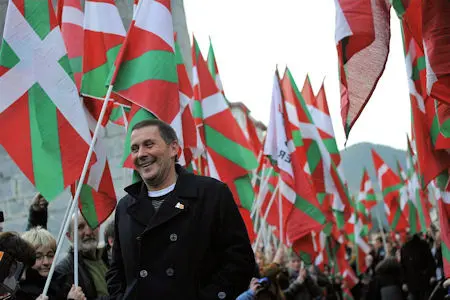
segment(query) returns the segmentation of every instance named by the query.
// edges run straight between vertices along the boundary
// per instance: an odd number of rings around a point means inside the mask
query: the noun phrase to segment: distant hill
[[[369,143],[366,142],[353,145],[341,151],[341,155],[343,163],[344,174],[348,182],[349,189],[352,194],[358,193],[362,176],[363,168],[366,167],[373,182],[376,183],[377,181],[373,164],[371,149],[374,149],[397,174],[397,159],[404,169],[406,165],[406,151],[397,149],[387,146]],[[375,184],[374,188],[379,192],[379,187]]]

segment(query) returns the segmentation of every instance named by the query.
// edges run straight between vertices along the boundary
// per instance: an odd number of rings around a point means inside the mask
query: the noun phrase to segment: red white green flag
[[[81,87],[82,68],[83,50],[83,37],[84,33],[83,28],[84,18],[84,14],[82,10],[80,0],[58,0],[58,7],[57,16],[58,20],[66,47],[71,69],[78,89],[79,91]]]
[[[360,186],[360,191],[358,195],[357,204],[357,205],[362,204],[364,208],[364,209],[367,213],[368,214],[373,207],[377,205],[377,201],[375,192],[373,188],[372,182],[369,176],[366,168],[364,168]]]
[[[101,225],[109,217],[116,207],[117,201],[112,178],[107,157],[106,144],[106,129],[102,125],[99,129],[99,134],[94,149],[97,159],[96,163],[89,168],[85,181],[82,187],[79,199],[79,208],[89,226],[94,229]],[[85,107],[85,112],[88,119],[90,131],[93,135],[98,120],[89,111],[87,107]],[[72,193],[74,196],[76,189],[76,185],[72,185]]]
[[[156,117],[171,124],[180,112],[180,107],[177,70],[175,53],[173,29],[171,9],[169,0],[159,0],[139,1],[135,17],[130,26],[126,39],[114,64],[114,72],[111,82],[113,86],[113,92],[153,113]]]
[[[389,51],[390,27],[390,0],[365,0],[361,1],[345,0],[335,0],[336,6],[336,23],[335,36],[337,47],[339,66],[341,98],[341,114],[344,128],[347,138],[351,129],[369,100],[384,70]]]
[[[438,214],[439,218],[440,229],[442,241],[441,248],[443,261],[444,271],[446,278],[450,277],[450,211],[450,193],[449,176],[447,172],[443,172],[440,176],[437,177],[436,184],[437,188],[434,189],[435,193],[435,198],[437,201]]]
[[[102,100],[105,98],[107,90],[108,80],[114,62],[124,40],[126,32],[114,0],[87,0],[85,3],[84,40],[84,53],[89,55],[83,55],[82,70],[83,73],[81,87],[81,95]]]
[[[423,47],[426,60],[427,78],[426,86],[428,95],[440,101],[450,104],[450,17],[450,1],[446,0],[426,0],[422,1],[422,21],[423,43]]]
[[[289,245],[309,234],[314,230],[319,232],[326,220],[319,207],[314,188],[303,168],[304,164],[301,160],[304,155],[302,146],[303,142],[299,134],[299,127],[289,119],[289,111],[280,86],[280,81],[277,72],[274,77],[270,120],[266,135],[264,150],[264,154],[270,157],[280,174],[280,178],[279,189],[282,197],[283,209],[283,223],[286,225],[284,231]]]
[[[400,190],[403,185],[398,175],[394,173],[394,172],[374,150],[372,150],[372,156],[376,173],[381,190],[383,195],[384,201],[385,210],[387,215],[388,222],[392,230],[400,231],[404,231],[407,227],[407,221],[405,216],[404,216],[400,207]]]
[[[343,180],[343,175],[342,170],[338,169],[331,158],[330,152],[324,142],[324,138],[321,136],[321,132],[315,125],[308,108],[302,96],[297,87],[289,69],[286,69],[285,75],[282,81],[282,88],[287,110],[289,122],[298,128],[297,134],[301,135],[303,151],[306,155],[307,160],[300,162],[310,173],[314,181],[315,186],[324,185],[326,193],[333,195],[333,209],[337,212],[339,217],[337,221],[339,228],[342,228],[345,222],[350,216],[350,206],[348,190]]]
[[[245,136],[232,114],[231,110],[228,103],[218,88],[208,69],[207,65],[200,51],[197,43],[194,38],[192,50],[194,69],[194,103],[193,107],[194,117],[198,119],[199,123],[197,123],[206,149],[206,159],[209,175],[222,181],[228,184],[240,209],[243,218],[251,238],[253,234],[253,228],[250,216],[250,212],[254,198],[254,190],[250,178],[250,173],[259,166],[251,146]],[[222,125],[227,123],[227,127]]]
[[[208,67],[213,78],[216,83],[216,85],[221,93],[224,94],[224,91],[217,64],[213,47],[211,40],[210,41],[210,45],[207,59]]]
[[[64,43],[53,9],[51,1],[39,1],[27,0],[23,1],[9,0],[2,43],[0,50],[0,124],[2,128],[11,128],[15,130],[0,130],[0,142],[28,179],[47,200],[51,201],[67,187],[80,177],[84,162],[91,140],[88,125],[71,71]],[[95,162],[95,157],[92,157],[91,164]]]
[[[403,41],[405,56],[405,62],[408,79],[411,105],[412,129],[413,140],[415,140],[419,179],[422,189],[426,187],[431,181],[443,171],[450,167],[450,155],[444,150],[440,150],[450,147],[450,140],[445,137],[441,131],[442,125],[439,119],[439,114],[444,117],[449,114],[442,104],[440,113],[438,113],[440,107],[436,108],[434,100],[427,95],[426,90],[426,68],[425,58],[421,46],[423,44],[418,44],[413,34],[415,30],[410,30],[412,25],[417,23],[414,18],[416,15],[411,14],[413,7],[410,7],[403,17],[402,24]]]

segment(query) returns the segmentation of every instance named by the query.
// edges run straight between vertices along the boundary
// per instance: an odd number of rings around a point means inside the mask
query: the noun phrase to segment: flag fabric
[[[325,222],[325,218],[319,207],[314,188],[303,168],[303,164],[300,160],[302,156],[302,143],[301,136],[297,135],[299,128],[295,128],[296,124],[292,124],[289,119],[289,111],[283,97],[277,72],[274,77],[270,118],[264,146],[264,154],[270,158],[280,175],[279,189],[283,203],[283,221],[286,225],[285,230],[288,245],[291,244],[309,234],[314,230],[319,231]]]
[[[56,20],[51,1],[25,1],[9,0],[0,54],[0,123],[3,128],[13,128],[14,130],[0,130],[0,142],[14,161],[34,186],[48,201],[52,200],[68,186],[77,180],[80,176],[91,140],[88,125],[71,71],[61,32]],[[95,154],[90,163],[95,163]]]
[[[336,6],[336,25],[335,36],[337,47],[340,78],[341,102],[341,115],[345,133],[347,138],[351,129],[369,100],[384,70],[389,51],[390,27],[390,0],[365,0],[356,2],[351,0],[335,0]]]
[[[316,101],[312,87],[309,76],[308,74],[305,79],[305,80],[301,93],[305,101],[308,106],[312,106],[314,105]]]
[[[84,14],[82,10],[80,0],[58,0],[58,11],[57,15],[58,19],[58,24],[60,25],[62,34],[66,47],[70,65],[78,90],[81,88],[82,66],[83,52],[83,38],[84,32],[83,28],[84,18]]]
[[[364,211],[369,212],[373,207],[377,205],[377,201],[375,193],[373,187],[372,182],[369,176],[366,168],[364,168],[360,186],[360,191],[358,195],[357,204],[357,205],[362,204],[364,208]]]
[[[316,127],[303,98],[297,87],[289,69],[286,69],[285,75],[282,81],[282,88],[287,110],[287,115],[290,123],[297,128],[296,134],[301,135],[303,151],[307,158],[300,162],[304,168],[310,172],[316,188],[320,191],[324,189],[326,193],[333,195],[333,208],[337,213],[338,218],[337,221],[339,229],[343,227],[346,219],[351,216],[348,190],[343,180],[344,177],[342,171],[336,167],[327,148],[320,130]],[[306,163],[309,166],[305,167]]]
[[[194,93],[193,112],[200,135],[206,150],[206,159],[209,175],[228,184],[239,207],[250,237],[254,237],[253,228],[250,216],[250,212],[254,198],[254,190],[251,184],[250,172],[258,167],[258,163],[251,146],[232,114],[231,110],[228,103],[218,88],[208,69],[207,64],[202,55],[195,39],[194,39],[192,51],[194,66]],[[227,127],[222,125],[227,123]]]
[[[416,144],[417,167],[419,178],[419,182],[423,189],[444,170],[450,167],[450,157],[444,149],[450,147],[450,140],[445,138],[441,132],[440,127],[441,127],[435,101],[426,94],[426,64],[424,54],[421,45],[421,39],[418,43],[410,29],[415,22],[405,18],[410,15],[410,6],[402,21],[402,29],[405,58],[405,63],[407,72],[411,106],[412,134]],[[440,114],[445,115],[445,112]]]
[[[210,39],[210,45],[208,53],[207,60],[208,68],[213,78],[216,83],[216,85],[220,92],[225,96],[224,91],[217,64],[213,47],[212,42]]]
[[[115,104],[112,109],[110,114],[109,121],[110,121],[115,124],[126,127],[127,129],[128,125],[129,113],[130,113],[131,107]]]
[[[319,129],[324,140],[324,142],[329,152],[330,152],[331,158],[338,169],[342,169],[341,156],[336,143],[334,130],[328,106],[324,84],[322,83],[321,87],[314,99],[315,100],[310,106],[308,103],[308,106],[310,113],[315,125]]]
[[[83,55],[82,70],[81,95],[103,100],[106,96],[107,90],[109,84],[108,80],[113,64],[125,38],[126,32],[114,0],[87,0],[85,4],[84,29],[84,53],[89,55]]]
[[[106,152],[106,128],[101,125],[94,149],[97,159],[96,163],[91,166],[86,175],[86,178],[81,189],[81,193],[79,199],[79,208],[87,223],[92,229],[94,229],[101,225],[109,217],[116,207],[117,201]],[[91,114],[85,105],[85,110],[91,132],[93,135],[98,119]],[[74,195],[76,190],[76,185],[72,185],[72,195]]]
[[[422,1],[422,22],[423,44],[424,52],[426,60],[427,76],[427,94],[436,99],[450,104],[450,17],[450,2],[447,0],[428,0]]]
[[[398,175],[393,172],[393,171],[376,152],[372,149],[372,156],[376,173],[384,199],[384,204],[387,215],[388,222],[392,230],[399,231],[404,231],[408,225],[405,216],[404,216],[400,207],[400,190],[403,185]]]
[[[152,1],[139,1],[134,21],[133,19],[124,43],[114,64],[114,71],[111,81],[113,92],[153,113],[156,117],[170,124],[180,113],[179,93],[172,18],[170,0]]]
[[[177,67],[178,84],[181,120],[181,132],[178,133],[179,137],[182,141],[183,152],[182,155],[182,161],[185,166],[190,165],[193,160],[199,157],[204,150],[204,146],[201,140],[193,115],[190,104],[193,102],[193,89],[189,79],[180,48],[176,40],[175,42],[175,51]]]
[[[437,188],[433,188],[437,202],[437,208],[439,219],[440,229],[442,241],[441,246],[442,256],[443,260],[444,272],[446,278],[450,277],[450,213],[450,194],[449,175],[447,171],[443,171],[436,179],[436,182],[431,184]]]

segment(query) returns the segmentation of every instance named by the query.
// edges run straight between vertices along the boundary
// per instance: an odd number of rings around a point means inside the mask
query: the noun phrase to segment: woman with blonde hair
[[[31,269],[27,269],[25,276],[20,283],[20,288],[16,295],[16,300],[21,300],[36,299],[42,292],[52,264],[56,250],[56,241],[50,232],[39,226],[31,229],[23,233],[21,237],[35,248],[36,254],[36,259],[35,263]],[[82,300],[86,299],[81,289],[81,288],[73,286],[66,299]],[[48,293],[49,299],[51,300],[54,293],[54,288],[51,284]]]

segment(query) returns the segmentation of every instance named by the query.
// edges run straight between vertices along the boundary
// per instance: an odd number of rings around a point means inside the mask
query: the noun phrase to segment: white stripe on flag
[[[341,40],[346,37],[353,35],[353,34],[346,18],[344,14],[340,5],[339,0],[335,0],[336,14],[336,21],[335,40],[336,44]]]
[[[116,6],[112,4],[102,2],[98,2],[86,1],[85,6],[85,10],[84,29],[86,30],[105,33],[108,34],[113,34],[125,37],[126,33],[125,29]]]
[[[325,113],[322,111],[311,105],[308,105],[309,110],[312,118],[316,126],[317,127],[321,130],[329,135],[334,137],[334,132],[331,121],[330,116]]]
[[[203,119],[206,119],[222,112],[228,109],[229,108],[223,96],[220,92],[218,92],[214,94],[201,100],[201,104],[203,113]]]
[[[167,43],[174,50],[174,43],[173,28],[172,15],[170,11],[162,4],[156,1],[150,0],[145,1],[140,1],[138,5],[138,9],[136,13],[135,19],[135,26],[142,29],[152,33],[159,37]]]
[[[82,27],[83,27],[84,19],[84,15],[82,11],[76,8],[69,6],[64,6],[63,9],[62,19],[62,23],[68,23]]]
[[[66,53],[63,39],[59,27],[55,27],[42,41],[15,5],[14,2],[10,2],[7,11],[3,38],[9,45],[21,61],[2,76],[0,78],[0,114],[16,101],[36,83],[40,86],[62,114],[71,125],[86,142],[90,145],[91,137],[75,84],[58,62]]]

